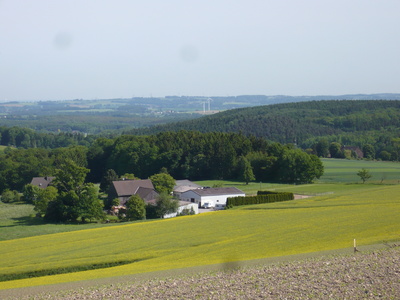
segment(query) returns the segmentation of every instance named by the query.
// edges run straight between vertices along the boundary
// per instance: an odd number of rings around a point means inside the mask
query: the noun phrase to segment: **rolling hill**
[[[323,101],[314,101],[278,104],[235,109],[226,111],[196,119],[156,126],[144,129],[127,130],[126,133],[137,134],[152,134],[165,131],[194,130],[202,132],[210,132],[214,131],[225,132],[241,132],[246,135],[252,135],[266,138],[270,140],[282,143],[296,143],[304,148],[310,146],[310,141],[318,137],[327,137],[331,142],[343,138],[348,143],[362,146],[365,142],[352,138],[353,135],[376,136],[381,136],[394,131],[400,127],[400,101],[396,100],[325,100]]]

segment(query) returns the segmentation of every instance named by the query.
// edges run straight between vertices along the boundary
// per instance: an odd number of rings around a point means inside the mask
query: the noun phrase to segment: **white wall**
[[[198,194],[194,193],[192,189],[181,194],[181,201],[193,202],[191,200],[192,198],[196,200],[195,201],[194,203],[199,203],[201,198]]]
[[[221,209],[225,207],[227,200],[227,198],[231,197],[244,196],[246,195],[244,194],[233,194],[231,195],[221,195],[205,196],[201,197],[200,204],[200,206],[203,206],[205,204],[203,203],[212,202],[216,208],[220,208]],[[221,207],[217,207],[218,204]],[[222,208],[221,206],[222,204]]]
[[[222,209],[226,204],[227,198],[230,197],[245,196],[245,194],[243,193],[239,194],[219,195],[201,196],[192,191],[188,191],[183,193],[182,194],[182,200],[185,201],[191,202],[191,198],[195,199],[195,203],[200,203],[200,206],[202,206],[207,202],[211,202],[216,206],[217,204],[223,206],[218,208]]]
[[[164,215],[164,219],[166,218],[170,218],[175,217],[185,209],[187,209],[191,210],[192,207],[193,209],[195,214],[198,214],[199,212],[198,208],[198,204],[194,203],[189,203],[186,205],[180,206],[177,211],[177,212],[170,214]]]

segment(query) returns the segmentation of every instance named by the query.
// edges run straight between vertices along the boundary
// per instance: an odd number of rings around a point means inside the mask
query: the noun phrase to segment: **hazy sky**
[[[46,100],[111,98],[140,96],[144,97],[174,95],[218,96],[252,94],[275,95],[335,95],[351,93],[400,93],[400,0],[157,0],[0,0],[0,100]]]

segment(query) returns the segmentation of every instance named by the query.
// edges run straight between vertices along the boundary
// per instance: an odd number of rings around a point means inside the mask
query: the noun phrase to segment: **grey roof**
[[[150,179],[146,179],[144,180],[129,180],[113,181],[112,184],[113,184],[118,196],[129,196],[133,195],[137,193],[139,188],[145,188],[149,189],[154,190],[154,187]]]
[[[136,193],[136,195],[137,195],[145,201],[151,200],[156,198],[159,194],[153,189],[144,187],[139,187]]]
[[[244,192],[240,190],[235,187],[223,187],[221,188],[211,188],[199,189],[191,190],[195,193],[201,196],[206,196],[221,195],[240,194],[245,194]]]
[[[182,201],[180,200],[178,201],[179,207],[184,206],[188,206],[186,205],[192,204],[197,206],[199,204],[188,201]],[[151,204],[155,205],[157,201],[156,199],[151,199],[153,200],[151,200],[145,202]]]
[[[56,177],[45,176],[47,177],[33,177],[31,184],[42,188],[47,188],[50,184],[55,178]]]
[[[203,187],[195,183],[190,181],[191,180],[184,179],[186,180],[177,180],[175,181],[175,185],[174,190],[179,187],[183,187],[181,186],[188,187],[197,188],[201,188]]]
[[[189,190],[199,189],[199,188],[188,186],[179,186],[173,189],[175,190],[172,190],[176,193],[181,193],[185,192]]]

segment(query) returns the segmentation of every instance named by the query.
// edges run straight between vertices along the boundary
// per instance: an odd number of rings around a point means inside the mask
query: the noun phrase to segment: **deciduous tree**
[[[178,210],[179,204],[178,200],[174,199],[166,193],[162,193],[157,197],[156,202],[156,213],[159,218],[163,218],[166,214],[170,214],[175,212]]]
[[[370,170],[368,170],[364,168],[363,168],[357,172],[357,174],[361,179],[363,183],[364,184],[367,180],[371,178],[372,176],[369,171]]]
[[[254,180],[256,179],[253,172],[253,169],[249,161],[243,156],[242,155],[239,159],[238,166],[239,178],[242,182],[243,180],[247,186],[249,182]]]
[[[154,175],[149,178],[152,182],[156,191],[161,194],[162,193],[171,194],[175,185],[175,179],[170,175],[166,173],[160,173]]]
[[[53,185],[58,189],[58,195],[54,201],[49,202],[46,213],[45,218],[52,221],[64,222],[69,221],[76,221],[79,217],[84,223],[87,219],[102,218],[102,207],[98,197],[98,191],[93,184],[85,184],[84,181],[89,170],[83,167],[78,166],[74,161],[68,159],[60,165],[60,169],[56,169],[56,177],[53,181]]]
[[[27,203],[33,204],[38,197],[38,196],[40,192],[41,188],[35,185],[29,184],[28,184],[24,186],[23,191],[23,201],[25,201]]]
[[[145,203],[143,199],[142,199],[137,195],[132,195],[129,199],[126,204],[126,219],[129,220],[141,220],[146,219],[146,212]]]
[[[278,179],[283,182],[300,184],[301,183],[310,183],[314,180],[320,178],[323,174],[323,167],[322,163],[318,157],[314,155],[310,155],[306,153],[299,149],[293,149],[291,150],[286,150],[282,156],[278,161],[279,167],[278,175]]]
[[[344,158],[344,156],[341,150],[341,146],[340,144],[336,142],[332,142],[329,147],[329,151],[332,158]]]
[[[363,153],[365,158],[370,159],[374,159],[375,157],[375,151],[374,147],[370,144],[365,144],[362,148]]]
[[[112,181],[114,181],[118,180],[118,176],[114,170],[112,169],[108,169],[105,176],[103,177],[101,182],[100,185],[100,190],[107,193],[112,183]]]
[[[39,190],[35,200],[33,202],[34,206],[34,210],[41,216],[45,214],[47,210],[48,206],[50,202],[55,200],[58,194],[57,190],[56,188],[52,186],[48,186],[47,188]]]

